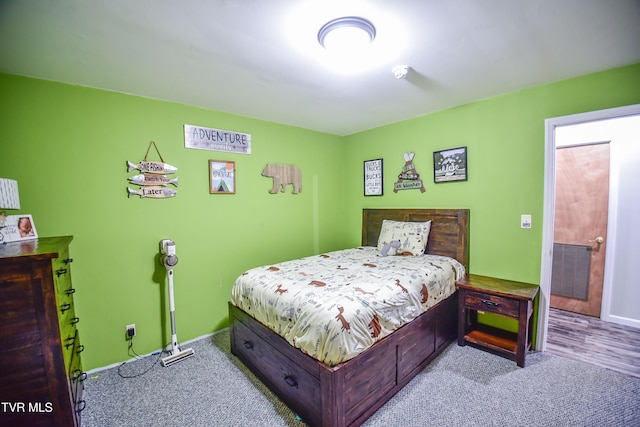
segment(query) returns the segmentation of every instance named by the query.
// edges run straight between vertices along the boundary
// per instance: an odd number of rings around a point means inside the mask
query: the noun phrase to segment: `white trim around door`
[[[553,249],[555,198],[555,151],[556,147],[555,134],[556,127],[579,124],[628,116],[640,115],[640,104],[622,107],[547,119],[545,121],[545,145],[544,196],[541,264],[540,283],[540,295],[536,342],[536,349],[543,352],[546,348],[547,330],[548,325]],[[615,209],[610,202],[610,211],[609,228],[615,227]],[[615,233],[610,233],[608,249],[615,246],[611,240]],[[603,305],[608,303],[603,294]],[[605,265],[605,287],[607,278],[606,273],[607,268]],[[607,258],[613,255],[607,251]]]

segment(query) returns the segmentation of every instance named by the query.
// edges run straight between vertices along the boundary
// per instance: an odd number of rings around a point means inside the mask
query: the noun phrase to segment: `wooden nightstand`
[[[458,305],[458,345],[463,346],[467,343],[488,349],[496,353],[515,361],[519,367],[525,367],[525,355],[531,347],[532,338],[530,333],[532,329],[534,300],[539,290],[539,286],[535,285],[489,277],[474,275],[470,275],[455,284],[459,290]],[[518,332],[514,333],[478,323],[477,318],[478,312],[491,313],[518,319]]]

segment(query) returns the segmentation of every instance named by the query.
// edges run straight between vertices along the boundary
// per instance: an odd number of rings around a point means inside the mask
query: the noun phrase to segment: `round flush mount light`
[[[318,36],[318,41],[327,51],[353,52],[366,47],[375,39],[376,31],[372,23],[362,17],[349,16],[335,19],[328,22],[319,29]]]

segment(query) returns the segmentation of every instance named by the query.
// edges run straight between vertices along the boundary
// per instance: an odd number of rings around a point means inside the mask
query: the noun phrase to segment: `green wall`
[[[544,121],[548,118],[640,103],[640,64],[629,66],[520,91],[359,133],[345,138],[347,148],[345,181],[353,183],[345,200],[346,229],[352,242],[357,239],[361,207],[374,207],[470,208],[471,212],[470,251],[470,272],[532,283],[538,283],[540,273],[544,177]],[[434,184],[433,179],[433,151],[465,146],[468,150],[468,181]],[[362,161],[384,157],[384,197],[363,197],[362,178]],[[414,163],[425,184],[426,191],[422,193],[416,189],[393,192],[393,184],[405,163],[404,152],[415,152]],[[520,214],[531,214],[533,227],[529,229],[520,229]]]
[[[178,335],[181,342],[227,327],[226,307],[232,283],[239,274],[251,267],[359,244],[362,207],[471,208],[470,272],[535,283],[539,282],[543,200],[544,122],[546,118],[640,103],[640,63],[501,96],[344,137],[340,137],[184,105],[87,88],[0,74],[0,137],[0,176],[18,179],[23,213],[32,213],[40,236],[72,234],[73,278],[83,344],[87,347],[82,359],[86,370],[128,359],[124,325],[136,323],[135,350],[142,355],[169,343],[170,332],[164,268],[158,262],[158,243],[163,237],[175,240],[180,261],[175,271]],[[176,199],[161,200],[126,198],[126,160],[137,162],[143,158],[150,140],[155,140],[165,160],[179,168],[180,185]],[[185,149],[182,130],[185,123],[252,134],[252,155]],[[433,184],[432,151],[467,145],[469,178],[466,182]],[[259,174],[266,163],[298,164],[303,173],[303,193],[268,195],[271,182]],[[235,160],[237,171],[237,195],[209,195],[207,159]],[[404,163],[403,153],[415,151],[415,164],[424,181],[427,191],[405,190],[393,194],[393,185]],[[384,158],[384,197],[363,197],[363,160]],[[533,229],[520,230],[519,221],[522,213],[533,215]]]
[[[344,181],[339,163],[345,148],[340,137],[178,104],[93,89],[0,74],[0,125],[2,142],[0,176],[18,179],[22,213],[32,213],[39,236],[72,235],[73,280],[81,338],[86,349],[82,357],[85,370],[104,366],[128,359],[124,325],[135,323],[138,329],[133,348],[142,355],[170,343],[166,272],[159,262],[159,241],[165,237],[175,240],[179,262],[174,271],[178,334],[181,342],[227,327],[227,304],[234,279],[248,268],[343,247],[341,190]],[[126,160],[137,163],[144,158],[150,139],[155,141],[165,161],[179,168],[178,196],[171,199],[127,198],[127,173]],[[252,134],[252,155],[248,155],[184,148],[183,124],[238,131]],[[299,165],[303,173],[303,191],[299,194],[286,193],[268,194],[272,180],[260,175],[266,163],[283,163]],[[237,195],[209,195],[208,159],[236,161]],[[152,149],[150,159],[159,160]]]
[[[351,242],[359,237],[360,212],[363,207],[470,208],[470,273],[539,284],[541,260],[544,179],[545,119],[555,117],[640,103],[640,64],[629,66],[511,93],[352,135],[345,138],[347,147],[345,177],[347,181],[358,184],[350,187],[346,198],[345,223]],[[466,146],[468,151],[468,181],[434,184],[433,179],[433,151]],[[384,158],[384,197],[364,197],[362,186],[362,161],[377,158]],[[425,184],[426,192],[413,189],[393,193],[393,185],[404,164],[404,152],[415,152],[414,164]],[[516,323],[485,316],[483,322],[515,330]],[[520,229],[520,214],[532,214],[532,229]]]

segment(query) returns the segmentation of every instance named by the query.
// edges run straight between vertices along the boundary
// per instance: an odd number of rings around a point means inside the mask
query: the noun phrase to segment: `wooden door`
[[[588,288],[588,298],[584,300],[551,294],[550,305],[555,308],[600,317],[602,298],[606,246],[609,190],[609,143],[598,143],[598,144],[575,146],[556,149],[556,180],[555,203],[554,243],[578,245],[589,245],[591,249],[591,257]],[[601,239],[602,243],[596,242]]]

